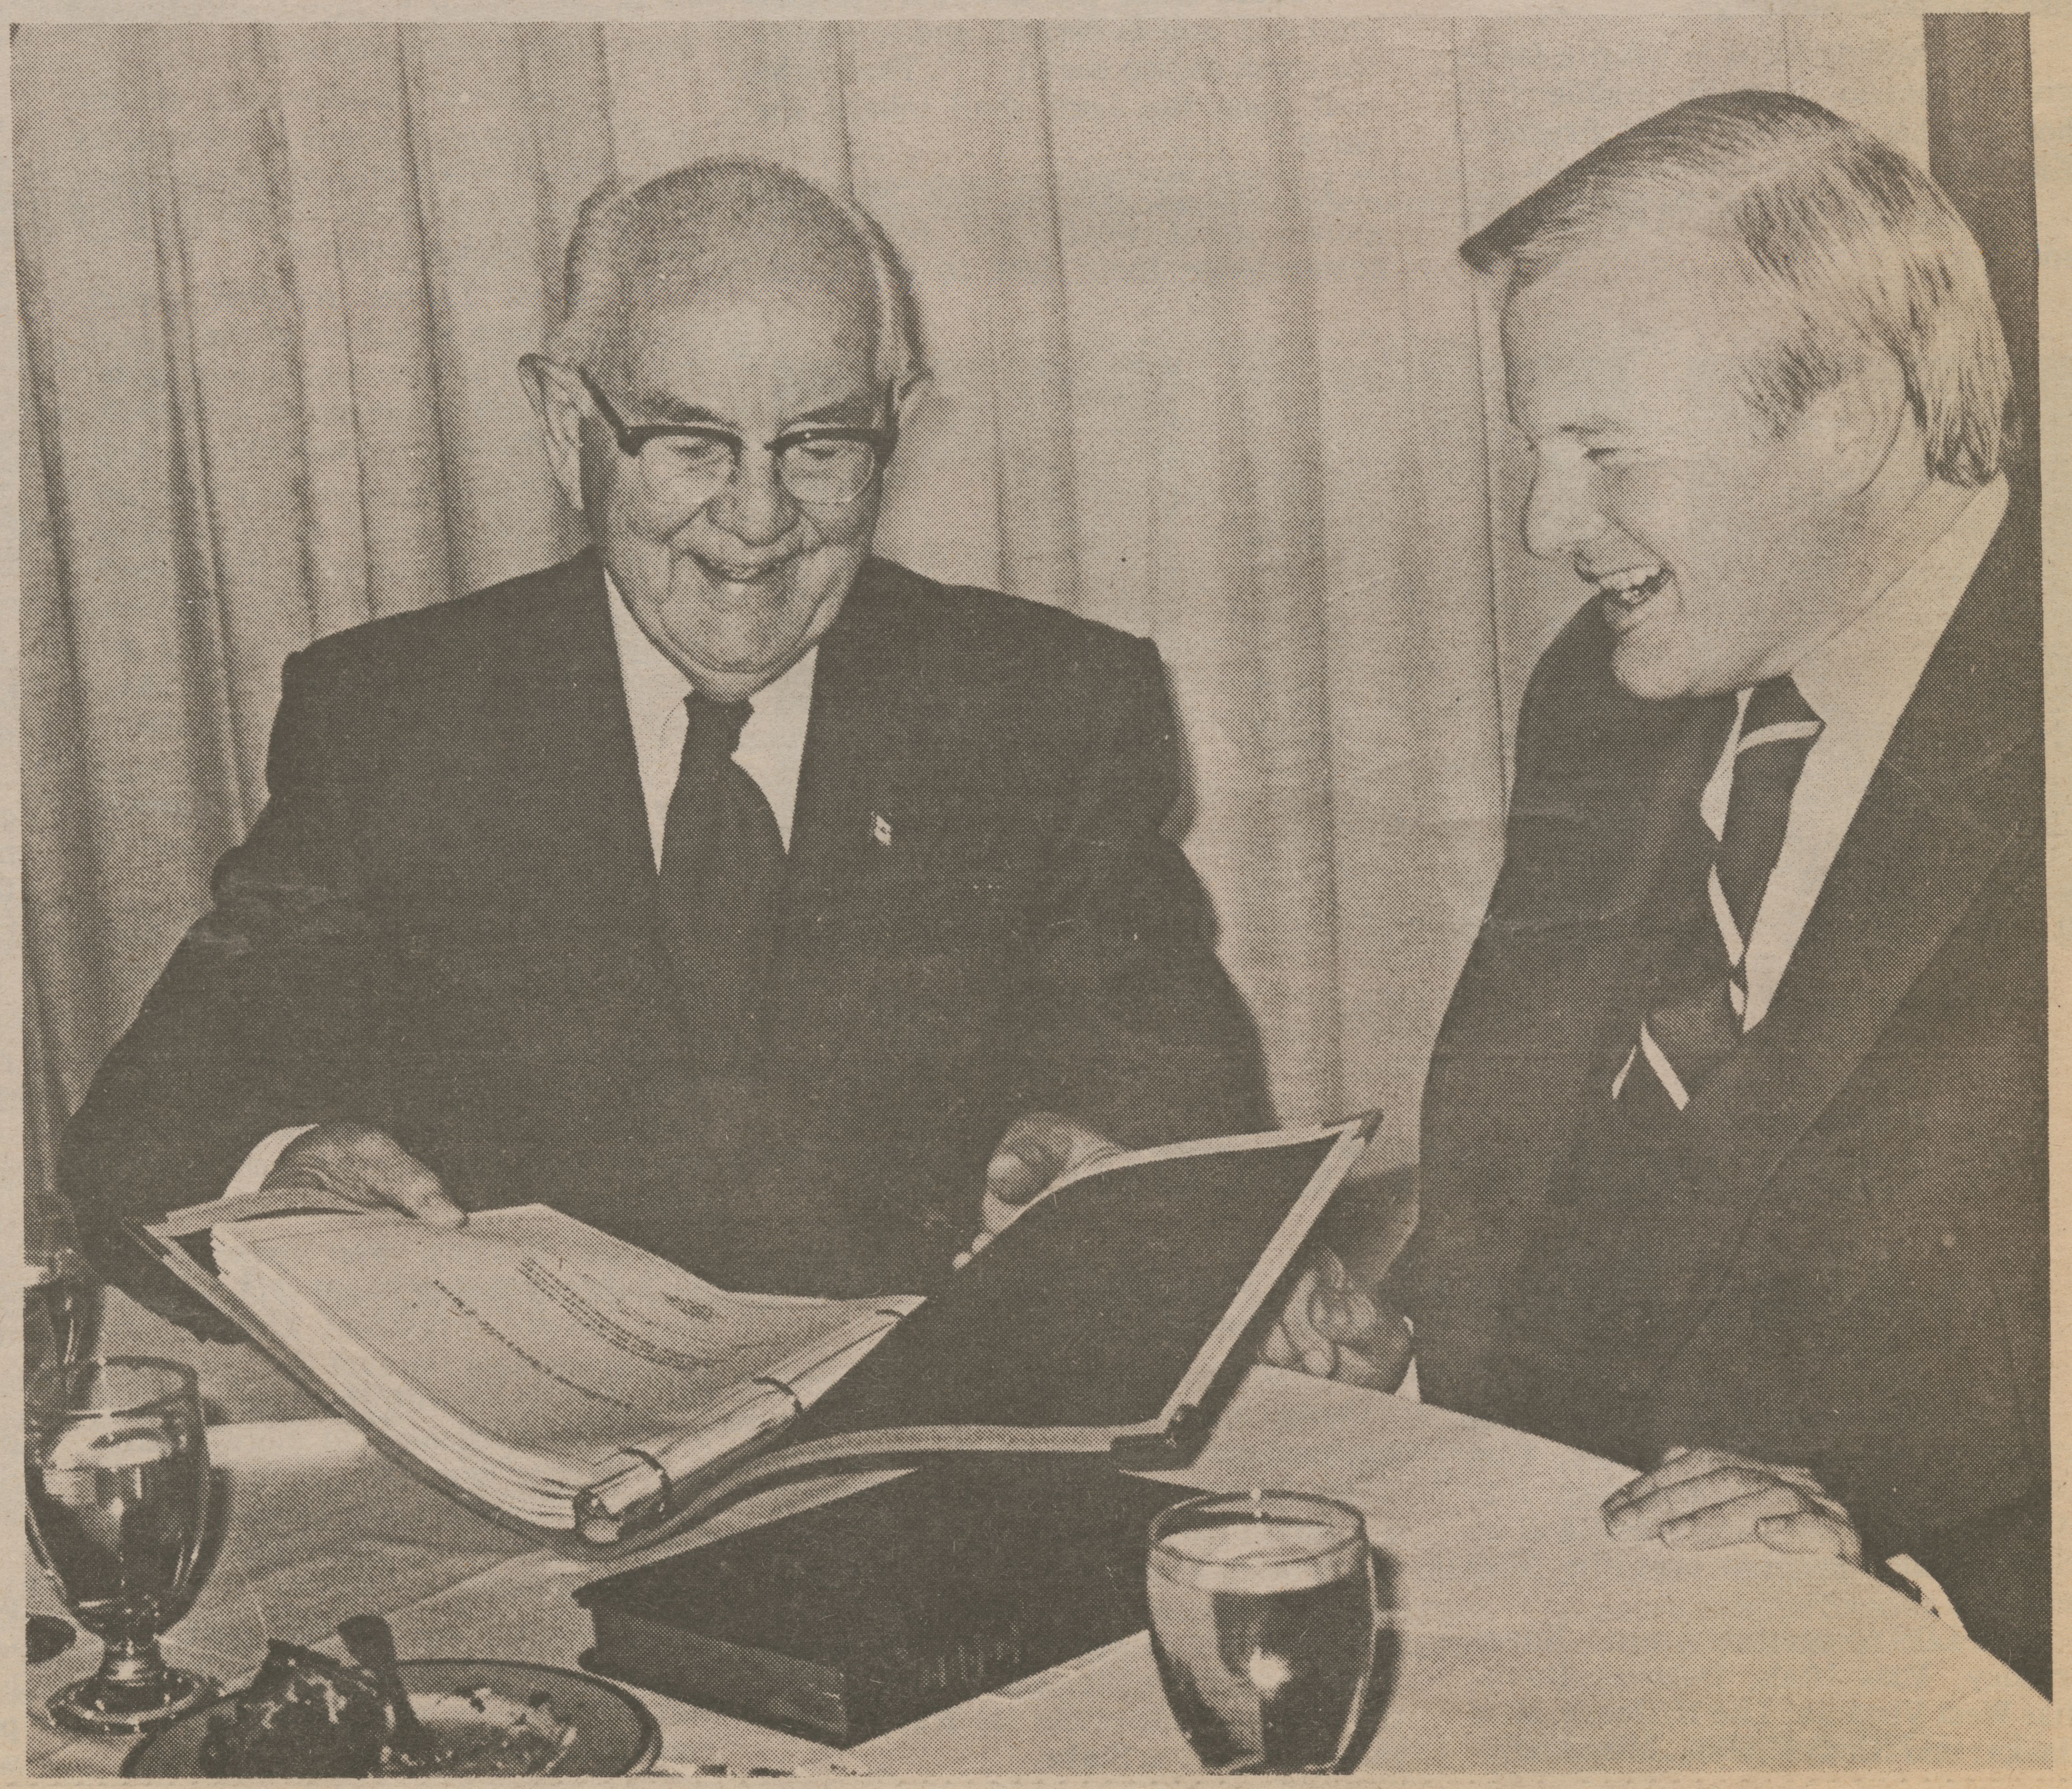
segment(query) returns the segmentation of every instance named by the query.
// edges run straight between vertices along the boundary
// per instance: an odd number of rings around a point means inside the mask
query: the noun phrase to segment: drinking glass
[[[54,1721],[90,1731],[136,1731],[169,1719],[216,1692],[210,1680],[164,1664],[156,1637],[183,1614],[195,1590],[210,1495],[206,1434],[195,1375],[178,1363],[141,1358],[117,1358],[55,1364],[38,1373],[28,1385],[26,1469],[28,1536],[42,1567],[82,1624],[105,1643],[100,1670],[60,1691],[46,1705]]]
[[[45,1366],[73,1361],[85,1352],[97,1314],[97,1288],[80,1248],[69,1208],[55,1199],[30,1195],[25,1204],[23,1281],[26,1374],[31,1377]]]
[[[1377,1616],[1371,1556],[1360,1513],[1334,1500],[1294,1493],[1256,1491],[1197,1498],[1162,1511],[1152,1524],[1147,1578],[1153,1651],[1168,1702],[1202,1765],[1215,1774],[1327,1772],[1340,1763],[1358,1726],[1374,1661]]]

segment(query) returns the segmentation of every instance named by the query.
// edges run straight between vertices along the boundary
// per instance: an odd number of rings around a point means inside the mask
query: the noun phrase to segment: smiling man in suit
[[[525,371],[557,482],[590,522],[594,547],[565,565],[320,641],[289,660],[269,760],[269,803],[71,1125],[63,1182],[112,1277],[199,1324],[199,1309],[121,1242],[118,1222],[252,1184],[319,1187],[454,1225],[473,1207],[541,1199],[734,1287],[842,1293],[927,1289],[976,1228],[981,1190],[1020,1199],[1107,1137],[1145,1144],[1268,1122],[1251,1023],[1215,959],[1207,901],[1165,825],[1180,795],[1173,718],[1153,647],[1052,608],[931,581],[870,554],[884,473],[920,371],[906,277],[871,220],[788,170],[708,162],[590,201],[569,245],[564,320]]]
[[[1466,257],[1499,281],[1511,415],[1535,458],[1524,532],[1534,553],[1572,565],[1591,598],[1542,659],[1523,701],[1504,866],[1438,1039],[1424,1102],[1419,1228],[1382,1291],[1412,1318],[1421,1396],[1647,1469],[1605,1507],[1616,1538],[1831,1553],[1906,1580],[2047,1691],[2049,1654],[2045,1038],[2039,540],[2034,492],[2006,475],[2008,362],[1979,249],[1939,191],[1903,156],[1820,108],[1787,95],[1741,93],[1690,101],[1610,140],[1470,239]],[[1290,1351],[1399,1333],[1362,1294],[1340,1293]]]

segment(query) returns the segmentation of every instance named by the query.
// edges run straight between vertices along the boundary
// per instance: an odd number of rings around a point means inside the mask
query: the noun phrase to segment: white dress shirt
[[[684,703],[692,682],[651,640],[633,616],[607,572],[605,579],[624,697],[634,737],[653,861],[660,871],[668,808],[676,778],[688,721]],[[754,778],[770,804],[787,849],[807,733],[818,646],[752,697],[752,712],[736,749],[735,759]],[[265,1137],[249,1154],[225,1190],[225,1198],[258,1190],[286,1148],[312,1127],[306,1125],[281,1129]]]
[[[660,870],[665,816],[676,779],[688,719],[684,705],[692,681],[648,639],[606,573],[610,613],[628,714],[633,730],[654,860]],[[752,697],[752,712],[736,747],[735,759],[753,777],[769,801],[787,849],[808,722],[818,646]]]
[[[1892,732],[2004,516],[2008,496],[2005,480],[1996,479],[1980,490],[1951,528],[1885,593],[1792,671],[1797,687],[1823,724],[1794,792],[1786,834],[1748,942],[1745,966],[1749,996],[1743,1030],[1753,1028],[1764,1016]],[[1737,747],[1750,691],[1741,690],[1735,724],[1700,801],[1700,812],[1716,838],[1723,831]]]

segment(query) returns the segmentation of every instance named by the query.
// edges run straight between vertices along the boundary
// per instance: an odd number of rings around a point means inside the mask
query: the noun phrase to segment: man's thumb
[[[1049,1164],[1047,1154],[1025,1142],[1016,1147],[1005,1145],[993,1155],[987,1168],[987,1195],[1004,1205],[1019,1207],[1028,1203],[1048,1184],[1052,1175],[1046,1170]]]
[[[999,1203],[1013,1207],[1028,1203],[1068,1166],[1071,1151],[1071,1131],[1063,1122],[1050,1121],[1042,1115],[1026,1115],[1010,1125],[994,1151],[987,1168],[987,1193]]]
[[[1755,1524],[1755,1534],[1765,1544],[1776,1550],[1790,1553],[1840,1554],[1844,1551],[1844,1541],[1835,1526],[1814,1512],[1803,1511],[1764,1518]]]

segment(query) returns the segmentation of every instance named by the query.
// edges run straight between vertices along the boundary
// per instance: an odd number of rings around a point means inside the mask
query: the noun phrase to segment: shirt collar
[[[1926,664],[1978,568],[2005,512],[2009,495],[2004,478],[1996,478],[1978,491],[1949,529],[1928,548],[1909,570],[1854,619],[1794,668],[1793,679],[1828,732],[1856,723],[1889,730],[1909,700]]]
[[[631,613],[608,571],[603,574],[610,599],[610,616],[627,709],[637,734],[647,734],[661,724],[669,710],[681,704],[693,686],[688,677],[655,645]]]
[[[627,606],[607,570],[603,574],[609,597],[610,616],[628,713],[637,735],[649,738],[666,722],[671,711],[680,705],[693,686],[689,678],[653,643]],[[752,697],[751,729],[802,710],[810,704],[818,644]]]

